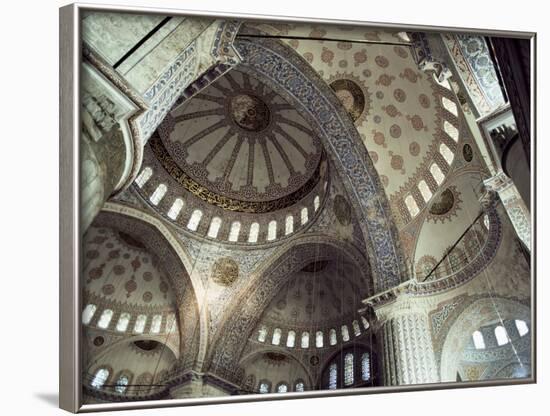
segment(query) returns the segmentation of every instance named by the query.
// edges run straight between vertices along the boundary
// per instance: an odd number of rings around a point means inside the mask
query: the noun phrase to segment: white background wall
[[[1,388],[0,412],[7,414],[53,415],[62,413],[57,409],[58,263],[58,8],[66,3],[58,0],[9,0],[2,3],[1,43],[2,85],[0,99],[2,107],[1,141],[2,223],[2,258],[0,302],[1,314]],[[123,1],[113,0],[119,4],[170,7],[202,10],[378,21],[388,22],[539,31],[539,74],[547,74],[550,69],[548,36],[550,32],[542,2],[523,0],[507,6],[501,1],[432,1],[392,0],[332,2],[285,0],[262,1],[252,0]],[[543,414],[549,410],[544,407],[550,397],[548,328],[539,325],[538,337],[539,359],[539,385],[534,385],[314,399],[157,410],[156,415],[223,415],[227,414],[250,415],[313,414],[322,415],[339,414],[343,411],[371,414],[375,413],[449,416],[467,413],[477,415],[485,413],[494,415]],[[539,206],[549,202],[544,184],[550,179],[549,170],[541,156],[549,154],[548,125],[548,82],[540,76],[538,97],[539,129],[538,153],[541,164],[538,174]],[[548,318],[549,307],[540,299],[550,288],[547,282],[549,268],[543,257],[549,228],[543,212],[539,217],[539,250],[538,309],[539,323]],[[126,414],[152,414],[150,409]]]

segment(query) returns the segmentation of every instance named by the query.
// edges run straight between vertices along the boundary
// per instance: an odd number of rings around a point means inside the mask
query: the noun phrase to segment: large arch
[[[393,220],[387,198],[371,159],[351,119],[332,90],[309,65],[306,61],[290,48],[277,41],[271,39],[253,40],[241,38],[234,43],[243,60],[238,68],[261,80],[295,107],[316,131],[328,151],[335,167],[341,177],[347,192],[358,216],[366,243],[376,291],[382,291],[398,285],[406,275],[406,270],[397,230]]]
[[[474,301],[455,317],[454,322],[445,336],[441,352],[440,367],[441,382],[452,382],[456,381],[456,375],[462,353],[470,339],[470,336],[474,331],[496,319],[504,320],[511,319],[520,319],[530,322],[530,307],[516,300],[498,297],[496,298],[489,296]]]
[[[358,269],[364,271],[365,284],[369,293],[373,291],[368,261],[358,249],[351,244],[322,234],[309,234],[290,241],[273,255],[271,261],[265,264],[251,276],[246,288],[242,290],[240,295],[234,298],[227,308],[219,330],[213,337],[211,346],[204,367],[215,374],[236,382],[240,382],[239,377],[238,363],[246,344],[246,340],[259,323],[262,313],[279,291],[288,281],[294,272],[302,268],[312,261],[329,260],[339,256],[354,264]]]
[[[189,275],[188,256],[167,228],[158,220],[139,210],[131,208],[115,203],[107,203],[103,209],[94,221],[95,225],[107,227],[124,232],[142,243],[150,252],[155,254],[165,269],[175,296],[178,318],[180,338],[179,358],[181,367],[185,369],[197,369],[202,361],[201,352],[206,350],[206,344],[205,307],[199,303],[200,298],[198,294],[204,292],[199,280]]]

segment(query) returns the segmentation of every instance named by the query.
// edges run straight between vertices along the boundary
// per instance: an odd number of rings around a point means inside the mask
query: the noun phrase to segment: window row
[[[269,380],[265,380],[265,379],[260,381],[258,388],[259,393],[266,394],[272,392],[272,384]],[[288,382],[281,382],[276,385],[274,392],[279,393],[286,393],[291,391]],[[294,388],[292,391],[297,392],[305,392],[305,385],[303,380],[299,379],[294,382]]]
[[[496,339],[498,346],[506,345],[511,341],[507,329],[502,325],[497,325],[494,329],[494,335]],[[477,329],[472,335],[473,344],[476,349],[485,349],[486,345],[484,336],[482,332]],[[522,337],[528,333],[529,329],[527,324],[525,321],[516,319],[514,322],[515,326],[520,337]]]
[[[242,229],[242,224],[238,221],[233,221],[230,226],[228,241],[235,242],[242,240],[241,234],[247,231]],[[192,213],[186,226],[190,231],[197,231],[202,220],[203,214],[202,210],[196,209]],[[222,225],[222,219],[219,217],[213,217],[210,222],[207,233],[207,237],[217,239]],[[176,198],[166,215],[171,219],[175,221],[178,217],[185,204],[183,198]],[[149,199],[154,206],[158,205],[164,197],[167,191],[167,187],[163,184],[159,184]],[[260,224],[255,222],[250,225],[246,238],[247,243],[257,243],[260,232]],[[273,220],[268,223],[266,241],[272,241],[278,238],[278,225],[276,220]],[[150,167],[145,167],[135,181],[140,188],[151,178],[153,172]],[[284,226],[284,235],[290,235],[296,230],[295,217],[290,214],[286,216]],[[304,207],[300,210],[299,225],[305,225],[309,220],[309,212],[308,207]],[[320,198],[317,194],[313,201],[313,211],[316,212],[320,206]]]
[[[310,332],[304,330],[299,336],[299,342],[300,348],[305,349],[310,348],[310,344],[318,348],[322,348],[328,345],[333,346],[338,343],[338,339],[337,330],[333,328],[326,334],[321,330],[317,331],[311,335],[315,339],[310,341]],[[288,348],[292,348],[296,347],[297,341],[297,333],[293,330],[288,330],[284,345]],[[279,328],[274,328],[271,337],[270,343],[277,346],[282,344],[282,330]],[[258,331],[257,341],[264,343],[268,342],[268,328],[263,324]],[[347,324],[340,327],[340,337],[342,342],[346,342],[350,340],[350,329]],[[351,331],[356,338],[362,334],[361,326],[358,320],[354,320],[351,326]],[[368,320],[362,315],[360,319],[364,331],[369,328]],[[328,335],[328,339],[325,339],[325,334]]]
[[[93,374],[90,385],[93,389],[99,390],[103,389],[111,392],[115,392],[119,394],[128,394],[131,387],[132,391],[132,394],[149,393],[153,385],[153,375],[149,373],[144,373],[138,376],[133,384],[130,384],[133,378],[130,372],[126,370],[120,372],[114,381],[115,382],[109,381],[111,374],[110,368],[105,367],[101,367]],[[162,376],[162,370],[159,374],[159,380]]]
[[[114,313],[112,309],[105,309],[98,318],[97,323],[97,327],[104,329],[109,329],[112,324]],[[132,314],[125,312],[121,313],[115,326],[115,330],[118,332],[125,332],[127,331],[132,318]],[[90,324],[96,313],[98,307],[94,304],[88,304],[84,309],[82,313],[82,323],[86,325]],[[148,320],[148,316],[144,314],[139,314],[136,318],[133,327],[132,332],[138,334],[144,333]],[[160,333],[161,331],[163,320],[163,314],[152,315],[149,333],[156,334]],[[171,333],[175,330],[176,323],[175,314],[172,313],[166,316],[166,327],[165,332]]]
[[[411,217],[415,217],[420,213],[420,209],[412,194],[408,194],[404,199],[405,205]],[[438,164],[435,161],[430,167],[430,173],[438,186],[443,183],[445,176]],[[426,205],[431,199],[433,195],[426,181],[423,178],[418,184],[418,188]],[[440,151],[447,154],[443,156],[449,165],[452,161],[454,156],[452,152],[445,144],[441,144]]]
[[[342,361],[339,357],[330,363],[328,371],[328,377],[325,377],[326,383],[325,388],[333,390],[339,387],[349,387],[361,382],[367,382],[371,381],[371,358],[369,352],[352,352],[350,351],[345,353]]]

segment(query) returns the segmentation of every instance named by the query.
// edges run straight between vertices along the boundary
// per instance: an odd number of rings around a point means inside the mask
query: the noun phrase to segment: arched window
[[[217,217],[213,217],[210,224],[209,229],[207,233],[207,236],[211,238],[217,238],[222,222],[221,218]]]
[[[353,384],[354,382],[354,357],[353,353],[350,352],[345,355],[344,360],[344,385],[349,386]]]
[[[294,229],[294,218],[292,215],[288,215],[286,218],[285,223],[285,235],[288,235],[292,233]]]
[[[238,241],[239,233],[240,233],[241,223],[238,221],[234,221],[231,225],[228,241],[234,242]]]
[[[160,332],[162,321],[162,315],[155,315],[152,320],[150,332],[154,334],[156,334]]]
[[[301,348],[309,348],[309,333],[307,332],[303,332],[301,338]]]
[[[475,331],[472,335],[473,342],[476,349],[485,349],[485,344],[483,334],[479,331]]]
[[[285,382],[281,383],[277,386],[277,393],[287,393],[288,391],[288,386]]]
[[[248,242],[251,243],[256,243],[258,239],[259,231],[259,224],[255,222],[251,224],[249,234]]]
[[[323,337],[323,333],[322,331],[318,331],[316,332],[316,336],[315,343],[317,348],[322,348],[324,343]]]
[[[529,331],[529,329],[526,322],[522,320],[515,320],[515,325],[517,329],[520,336],[522,336],[526,335]]]
[[[501,325],[500,325],[496,327],[494,331],[497,342],[498,345],[501,346],[507,344],[509,341],[508,335],[505,328]]]
[[[317,194],[317,196],[315,196],[314,201],[314,210],[317,211],[319,209],[320,205],[320,198]]]
[[[308,211],[307,207],[303,207],[301,211],[301,224],[303,225],[307,223],[308,221]]]
[[[281,334],[281,329],[279,328],[275,328],[273,333],[272,340],[272,344],[274,345],[278,345],[280,344]]]
[[[445,79],[442,81],[439,80],[438,76],[434,73],[433,77],[436,82],[441,86],[449,90],[451,89],[451,87],[448,80],[446,79]]]
[[[361,316],[361,320],[364,328],[366,331],[370,326],[368,320],[363,316]]]
[[[295,345],[295,331],[291,330],[290,330],[287,335],[287,337],[286,346],[289,348],[293,348]]]
[[[332,363],[329,368],[329,381],[328,388],[332,390],[336,389],[337,387],[337,365],[336,363]]]
[[[425,181],[426,180],[422,180],[418,183],[418,187],[423,198],[425,202],[428,202],[431,198],[433,194],[432,193],[432,192]]]
[[[109,376],[109,370],[105,368],[98,369],[91,383],[91,386],[96,389],[99,389],[103,387]]]
[[[115,391],[120,394],[123,394],[126,390],[129,383],[129,377],[125,375],[121,375],[118,379],[115,385]]]
[[[167,215],[173,220],[176,220],[178,216],[184,205],[184,203],[183,199],[179,198],[177,198],[172,205]]]
[[[197,230],[201,220],[203,214],[202,211],[198,210],[194,210],[187,225],[187,228],[192,231],[196,231]]]
[[[329,342],[331,346],[336,345],[337,341],[336,329],[330,329],[329,334]]]
[[[266,381],[261,381],[259,387],[259,393],[261,394],[265,394],[270,392],[270,383]]]
[[[143,187],[147,181],[151,178],[153,172],[151,168],[149,167],[145,167],[138,176],[135,181],[135,182],[139,188]]]
[[[295,382],[295,386],[294,391],[299,392],[304,392],[305,390],[305,386],[303,381],[302,380],[298,380]]]
[[[419,209],[417,204],[413,196],[409,194],[405,199],[405,204],[411,216],[411,217],[415,217],[419,212]]]
[[[99,320],[97,325],[99,328],[106,329],[108,328],[111,321],[113,315],[113,311],[109,309],[105,309],[102,314]]]
[[[145,327],[147,320],[147,316],[143,314],[139,315],[138,314],[134,327],[134,332],[136,333],[140,333],[140,334],[144,332]]]
[[[451,113],[456,116],[458,115],[457,104],[445,97],[442,97],[441,99],[444,108]]]
[[[84,309],[82,313],[82,323],[86,325],[90,323],[95,313],[97,308],[96,305],[92,304],[88,304]]]
[[[125,313],[121,313],[116,326],[116,330],[119,332],[125,332],[128,326],[131,316],[129,313],[123,312]]]
[[[345,342],[349,341],[350,337],[349,335],[349,331],[347,325],[342,325],[341,329],[342,339]]]
[[[454,158],[454,154],[451,150],[445,143],[441,143],[440,146],[439,150],[441,154],[449,166],[451,166]]]
[[[489,230],[490,224],[489,216],[486,213],[483,218],[483,224],[486,229]]]
[[[263,324],[259,330],[258,337],[258,341],[261,342],[265,342],[267,335],[267,327],[265,326]]]
[[[171,313],[167,315],[166,321],[165,332],[169,334],[176,330],[176,317],[174,313]]]
[[[361,332],[359,324],[357,320],[355,320],[352,322],[352,326],[354,331],[354,335],[357,337],[361,335]]]
[[[459,138],[459,133],[457,128],[446,120],[444,122],[444,129],[447,134],[450,137],[456,142]]]
[[[277,222],[274,220],[273,220],[269,222],[268,227],[268,231],[267,240],[270,241],[276,239],[277,233]]]
[[[167,191],[167,187],[163,184],[159,184],[153,193],[150,198],[151,203],[156,206],[162,199]]]
[[[438,185],[441,185],[444,179],[444,175],[439,166],[435,163],[433,163],[430,167],[430,172]]]
[[[370,365],[370,356],[368,352],[366,352],[362,354],[361,359],[361,377],[363,381],[369,381],[371,376]]]

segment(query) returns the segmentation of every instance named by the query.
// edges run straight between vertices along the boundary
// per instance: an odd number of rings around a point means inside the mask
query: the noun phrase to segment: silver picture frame
[[[60,149],[59,218],[60,222],[59,295],[59,407],[72,413],[183,406],[206,404],[323,397],[462,388],[537,383],[536,346],[536,331],[532,332],[531,352],[532,362],[532,377],[502,381],[470,381],[458,383],[421,384],[390,387],[359,388],[347,390],[323,391],[307,391],[299,395],[281,395],[275,394],[144,401],[83,405],[81,383],[82,332],[80,319],[82,308],[80,273],[82,261],[80,215],[80,106],[80,89],[82,48],[81,43],[81,13],[88,11],[129,12],[145,14],[158,14],[174,16],[202,16],[261,21],[292,22],[361,26],[412,31],[461,33],[465,32],[483,35],[529,39],[531,44],[531,171],[535,173],[536,141],[536,76],[535,72],[536,52],[536,32],[503,31],[474,28],[441,27],[391,23],[331,20],[296,17],[222,13],[148,7],[111,6],[82,3],[76,3],[59,8],[60,60]],[[536,328],[536,222],[536,178],[532,172],[531,183],[532,202],[531,207],[532,234],[531,267],[531,321]]]

